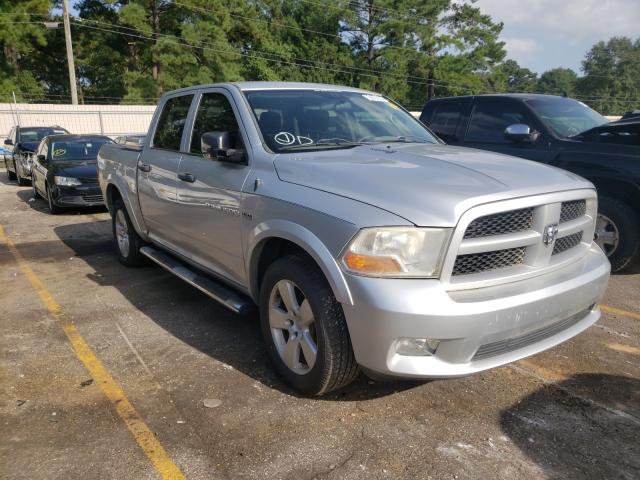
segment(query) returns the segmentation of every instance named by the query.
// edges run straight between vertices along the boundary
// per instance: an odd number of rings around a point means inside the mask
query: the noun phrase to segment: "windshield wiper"
[[[326,148],[349,148],[357,146],[366,145],[370,143],[362,142],[355,142],[343,139],[336,138],[334,139],[322,139],[321,141],[313,143],[309,143],[286,146],[279,149],[281,151],[288,150],[309,149]]]

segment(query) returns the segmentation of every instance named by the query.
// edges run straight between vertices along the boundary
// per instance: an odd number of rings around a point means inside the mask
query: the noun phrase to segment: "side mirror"
[[[516,142],[529,142],[534,140],[534,134],[532,134],[531,128],[525,124],[512,124],[507,127],[504,132],[504,135],[506,139]]]
[[[10,146],[14,145],[13,144],[13,141],[9,138],[8,138],[4,140],[4,144]]]
[[[214,132],[206,132],[201,137],[201,148],[204,158],[235,163],[240,163],[244,162],[244,151],[232,148],[231,134],[226,131],[218,131]]]

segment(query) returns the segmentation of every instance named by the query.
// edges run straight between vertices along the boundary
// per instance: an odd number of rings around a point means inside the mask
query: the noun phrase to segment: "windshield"
[[[64,161],[83,161],[96,160],[101,146],[106,143],[113,143],[113,141],[107,138],[88,138],[86,139],[79,139],[55,141],[51,143],[50,154],[51,160],[55,162]]]
[[[270,149],[276,152],[284,152],[305,149],[349,148],[356,145],[385,142],[407,142],[440,143],[423,125],[394,103],[379,95],[357,92],[322,90],[257,90],[244,92],[257,121],[263,136]]]
[[[568,137],[576,135],[587,130],[603,124],[608,123],[607,119],[581,102],[572,99],[564,98],[548,98],[544,99],[533,99],[525,101],[537,114],[545,124],[549,127],[557,134],[564,137]]]
[[[65,129],[59,128],[20,128],[19,133],[19,142],[24,143],[36,143],[43,139],[45,136],[57,134],[64,134],[68,133]]]

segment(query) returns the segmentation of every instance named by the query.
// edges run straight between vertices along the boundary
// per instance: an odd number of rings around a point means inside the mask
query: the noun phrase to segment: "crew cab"
[[[447,146],[399,105],[379,94],[348,87],[299,83],[248,82],[196,86],[167,93],[161,98],[143,143],[134,138],[121,144],[104,144],[98,155],[99,182],[112,218],[115,249],[120,262],[133,268],[150,259],[239,314],[257,304],[266,348],[277,370],[292,387],[305,394],[320,395],[350,383],[362,368],[370,376],[420,379],[465,376],[540,352],[579,334],[600,318],[598,304],[606,287],[610,268],[606,256],[593,241],[598,197],[592,184],[575,174],[533,162],[479,150]]]
[[[545,163],[571,171],[588,179],[596,186],[599,196],[599,213],[595,233],[595,241],[608,256],[614,271],[620,271],[640,257],[640,120],[631,118],[613,123],[578,100],[550,95],[522,94],[492,94],[433,99],[427,103],[420,117],[421,121],[449,144],[489,150]]]

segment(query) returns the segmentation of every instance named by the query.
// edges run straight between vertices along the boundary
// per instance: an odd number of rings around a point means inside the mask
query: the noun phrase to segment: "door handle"
[[[177,175],[180,180],[191,183],[195,182],[196,179],[194,175],[189,173],[180,173]]]
[[[150,172],[151,170],[151,165],[147,164],[139,164],[138,167],[139,170],[143,172]]]

